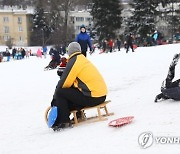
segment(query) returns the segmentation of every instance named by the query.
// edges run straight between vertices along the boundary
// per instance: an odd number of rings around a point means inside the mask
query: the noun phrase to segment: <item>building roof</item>
[[[22,8],[18,6],[9,7],[11,6],[9,6],[5,6],[0,8],[0,13],[7,13],[22,14],[34,14],[34,7],[28,7],[25,9]]]

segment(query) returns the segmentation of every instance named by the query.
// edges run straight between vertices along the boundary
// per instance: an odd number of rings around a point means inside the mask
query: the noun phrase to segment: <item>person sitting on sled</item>
[[[51,60],[48,65],[48,66],[45,67],[45,69],[55,69],[60,63],[61,58],[57,50],[52,48],[51,48],[49,53],[51,56]]]
[[[51,104],[52,107],[57,107],[57,118],[55,119],[55,123],[53,124],[51,128],[55,131],[57,131],[72,126],[69,116],[70,116],[70,111],[71,111],[75,109],[79,111],[81,108],[86,107],[90,107],[98,105],[105,101],[107,93],[107,87],[105,82],[102,76],[95,66],[81,53],[81,48],[80,44],[76,42],[73,42],[69,44],[68,49],[68,53],[69,57],[67,60],[67,64],[61,77],[56,87]]]
[[[163,83],[161,87],[161,93],[156,96],[155,101],[156,102],[160,100],[172,99],[175,100],[180,100],[180,79],[177,80],[173,82],[172,81],[175,75],[175,67],[180,57],[180,54],[175,54],[175,55],[172,62],[171,62],[168,73],[167,77]]]
[[[61,60],[61,62],[57,71],[57,75],[61,77],[62,76],[62,72],[63,73],[67,63],[67,59],[64,57],[62,57]]]

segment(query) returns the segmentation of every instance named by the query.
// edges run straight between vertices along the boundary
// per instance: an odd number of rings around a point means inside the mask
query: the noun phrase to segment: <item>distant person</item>
[[[10,60],[10,57],[11,55],[8,48],[6,48],[6,53],[5,54],[7,58],[7,62],[11,61]]]
[[[180,102],[180,79],[177,80],[173,82],[172,81],[175,75],[175,67],[180,57],[180,54],[175,54],[175,55],[172,62],[171,62],[168,73],[167,77],[163,83],[161,87],[161,93],[156,96],[155,101],[156,102],[160,100],[164,100],[169,99],[179,100]]]
[[[22,49],[21,47],[20,51],[21,51],[22,58],[23,60],[26,54],[26,52],[23,47]]]
[[[43,46],[43,54],[44,58],[46,58],[47,52],[47,47],[45,46]]]
[[[86,29],[84,25],[83,24],[80,28],[80,32],[77,36],[75,40],[75,41],[79,43],[81,47],[81,51],[84,56],[86,57],[87,49],[89,45],[90,53],[92,52],[92,45],[90,36],[87,34]]]
[[[40,48],[38,48],[37,53],[37,57],[43,58],[42,57],[42,52]]]
[[[134,52],[133,45],[133,38],[134,40],[132,33],[130,33],[127,37],[126,43],[127,43],[126,53],[128,53],[129,49],[129,46],[131,48],[132,52]]]
[[[8,63],[10,60],[11,55],[8,49],[6,52],[7,60]]]
[[[0,62],[4,61],[3,60],[3,55],[0,51]]]
[[[60,79],[56,87],[52,102],[51,101],[51,106],[54,107],[54,106],[58,108],[58,112],[56,121],[55,122],[52,126],[53,131],[57,131],[72,126],[69,116],[70,116],[70,111],[74,110],[75,109],[79,111],[81,108],[86,107],[92,107],[100,104],[105,101],[107,93],[107,87],[105,82],[102,76],[95,66],[81,53],[81,49],[80,44],[76,42],[71,42],[68,47],[68,52],[67,50],[69,57],[67,60],[68,61]]]
[[[158,34],[159,35],[157,31],[156,30],[152,36],[154,45],[157,45],[158,38]]]
[[[107,40],[104,40],[102,46],[103,52],[106,52],[107,46]]]
[[[177,31],[174,36],[177,43],[178,42],[180,41],[180,32],[178,31]]]
[[[113,49],[114,43],[112,39],[111,39],[108,41],[109,51],[111,53]]]
[[[14,59],[16,54],[17,50],[18,49],[14,48],[13,47],[12,54],[13,59]]]
[[[51,60],[48,65],[48,66],[45,67],[45,70],[51,69],[55,69],[58,65],[59,67],[60,61],[61,63],[61,58],[58,51],[54,48],[51,48],[49,53],[51,56]]]
[[[119,39],[116,40],[116,46],[117,44],[118,51],[120,51],[121,45],[121,40]]]

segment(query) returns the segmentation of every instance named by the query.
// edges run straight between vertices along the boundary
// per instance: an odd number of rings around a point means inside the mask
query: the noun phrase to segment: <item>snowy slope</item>
[[[23,153],[54,154],[58,153],[65,154],[85,154],[83,153],[92,154],[107,154],[111,153],[116,154],[138,154],[142,153],[157,154],[161,153],[166,154],[170,152],[176,154],[180,152],[179,144],[159,144],[155,143],[150,147],[146,149],[142,149],[138,143],[138,138],[141,133],[149,131],[155,136],[180,136],[180,125],[179,121],[180,113],[180,101],[167,100],[159,103],[154,103],[154,98],[160,91],[161,84],[167,75],[168,68],[174,54],[180,52],[180,44],[166,45],[162,46],[138,48],[135,53],[130,52],[126,55],[124,48],[119,52],[104,54],[98,54],[99,51],[88,57],[98,68],[106,80],[109,92],[107,99],[113,100],[108,106],[109,111],[116,114],[108,118],[108,121],[82,125],[74,128],[65,130],[62,132],[55,133],[48,128],[44,120],[44,113],[46,109],[50,104],[55,87],[59,79],[55,70],[47,71],[42,70],[49,62],[51,58],[44,59],[40,59],[33,57],[19,61],[15,61],[0,63],[0,120],[1,124],[0,129],[0,153],[5,154],[19,154]],[[111,128],[107,126],[109,121],[121,117],[130,115],[136,116],[133,123],[120,128]],[[180,78],[180,64],[178,64],[175,79]],[[90,111],[86,114],[95,115],[97,111]]]

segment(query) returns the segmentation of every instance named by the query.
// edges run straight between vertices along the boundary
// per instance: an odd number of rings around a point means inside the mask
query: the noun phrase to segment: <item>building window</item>
[[[88,17],[86,17],[86,21],[90,21],[88,22],[92,21],[92,18]]]
[[[74,17],[71,17],[70,20],[72,22],[74,22]]]
[[[8,17],[4,17],[3,19],[4,23],[8,23],[9,22],[9,18]]]
[[[23,31],[22,26],[19,26],[18,29],[19,32],[22,32]]]
[[[33,21],[33,17],[29,17],[29,22],[32,23]]]
[[[71,21],[68,23],[72,24],[70,23],[74,24],[74,17],[71,17],[70,20]]]
[[[22,22],[22,17],[18,17],[18,24],[21,24]]]
[[[7,41],[11,38],[7,35],[5,35],[4,37],[3,35],[3,40],[6,41]]]
[[[76,17],[76,21],[79,22],[77,21],[82,21],[80,22],[84,21],[84,18],[83,17]]]
[[[76,30],[80,30],[80,27],[82,26],[76,26]]]
[[[6,26],[4,28],[4,33],[9,33],[9,28],[10,27]]]
[[[19,42],[22,42],[23,40],[22,36],[19,37]]]

